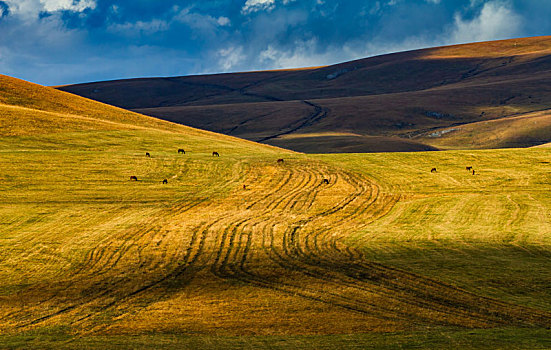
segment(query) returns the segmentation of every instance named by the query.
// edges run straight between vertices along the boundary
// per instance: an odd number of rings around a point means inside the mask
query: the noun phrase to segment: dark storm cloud
[[[145,0],[1,0],[0,5],[0,72],[44,84],[56,84],[144,76],[180,75],[198,73],[322,65],[393,51],[464,42],[549,34],[551,9],[547,0],[254,0],[233,1],[229,0],[199,1],[171,0],[160,1]]]

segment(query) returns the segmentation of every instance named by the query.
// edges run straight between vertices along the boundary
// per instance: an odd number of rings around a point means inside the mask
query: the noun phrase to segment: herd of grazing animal
[[[137,177],[133,175],[131,176],[130,177],[130,181],[138,181]],[[183,153],[181,154],[186,154],[185,150],[181,148],[179,149],[178,150],[178,154]],[[151,154],[148,152],[146,152],[145,155],[146,157],[151,158]],[[164,184],[168,184],[168,180],[167,179],[163,179],[162,182]],[[217,152],[213,152],[213,156],[215,153],[219,156]]]
[[[472,175],[475,175],[475,171],[472,166],[467,166],[466,169],[467,171],[472,172]],[[220,157],[220,155],[217,151],[213,151],[211,156]],[[179,149],[178,150],[178,154],[186,154],[185,150],[181,148]],[[130,176],[130,180],[133,181],[138,181],[137,177],[135,176]],[[323,179],[321,184],[329,184],[329,180],[327,179]],[[277,163],[280,164],[284,163],[284,159],[280,158],[281,159],[277,159]],[[432,173],[436,173],[437,172],[437,168],[433,168],[429,171]],[[168,184],[168,181],[169,180],[165,179],[161,182],[164,184]],[[145,153],[146,157],[151,157],[151,153],[147,152]],[[247,189],[247,185],[243,185],[243,189],[245,190]]]
[[[132,175],[131,177],[130,175],[130,181],[138,181],[138,180],[137,176]],[[211,156],[220,157],[220,155],[217,151],[213,151]],[[186,154],[185,150],[181,148],[179,149],[178,150],[178,154]],[[324,178],[322,181],[322,184],[329,184],[329,180]],[[280,158],[281,159],[277,159],[277,163],[280,164],[284,163],[284,159]],[[146,157],[151,158],[151,154],[149,152],[145,152]],[[163,178],[162,183],[163,184],[168,184],[168,180]],[[243,190],[247,190],[248,188],[246,184],[242,185]]]
[[[472,172],[472,175],[475,175],[475,171],[472,166],[467,166],[466,169],[467,171]],[[437,169],[436,168],[432,168],[431,171],[431,173],[436,173],[437,171]]]

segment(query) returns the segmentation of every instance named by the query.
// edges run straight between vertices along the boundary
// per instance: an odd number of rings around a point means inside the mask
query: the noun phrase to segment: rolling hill
[[[409,151],[514,147],[530,147],[551,141],[551,130],[543,123],[541,130],[533,132],[530,127],[517,129],[515,136],[504,130],[513,125],[518,125],[520,116],[538,113],[540,120],[547,119],[551,105],[551,36],[468,44],[411,51],[368,58],[330,66],[304,69],[110,81],[64,86],[59,89],[134,111],[179,123],[308,153]],[[500,135],[500,139],[489,142],[482,139],[487,132]],[[486,125],[485,132],[470,132],[481,125]],[[502,120],[488,125],[480,122]]]
[[[359,348],[543,348],[548,347],[551,322],[551,243],[550,148],[503,150],[359,154],[306,155],[160,120],[5,76],[0,76],[0,331],[0,348],[158,349],[163,348],[236,349],[243,348],[308,349]],[[466,165],[476,168],[476,176],[465,170]]]

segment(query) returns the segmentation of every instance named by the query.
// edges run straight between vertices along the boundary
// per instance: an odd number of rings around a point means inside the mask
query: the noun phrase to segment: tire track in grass
[[[285,244],[284,245],[284,249],[286,253],[287,256],[292,256],[296,254],[298,250],[294,247],[295,249],[292,254],[289,253],[289,249],[287,248]],[[295,265],[294,271],[295,270],[302,270],[303,267],[301,266],[297,268]],[[298,227],[296,227],[292,229],[293,234],[294,233]],[[281,260],[282,255],[278,253],[275,254],[279,255]],[[314,277],[319,277],[319,275],[315,275],[309,274],[312,275]],[[351,308],[351,306],[347,305],[349,306],[345,306],[345,308]],[[242,262],[241,265],[242,267],[244,264],[244,262]],[[356,308],[352,307],[353,308],[359,310],[356,306]],[[273,247],[273,242],[272,245]]]
[[[161,220],[169,221],[169,218],[187,211],[204,203],[208,200],[204,197],[192,203],[185,203],[185,200],[176,202],[166,214],[159,210],[160,217],[151,218],[142,223],[137,230],[131,230],[121,236],[122,241],[118,246],[111,237],[106,237],[104,246],[97,246],[90,251],[85,262],[69,280],[61,285],[56,292],[34,305],[35,308],[56,298],[65,293],[66,285],[70,285],[73,280],[85,279],[92,288],[94,284],[101,283],[102,277],[108,276],[124,257],[128,255],[129,251],[138,247],[137,252],[138,259],[135,264],[139,270],[154,262],[140,260],[141,251],[150,246],[149,242],[161,232],[162,225],[155,224]],[[117,283],[111,283],[109,288],[99,288],[90,289],[90,294],[80,300],[75,300],[66,307],[36,318],[29,322],[18,323],[17,328],[23,328],[41,323],[52,318],[83,307],[87,304],[95,302],[107,295],[115,293],[119,289]],[[217,186],[216,192],[232,186],[244,177],[247,172],[233,169],[234,178]],[[141,292],[166,279],[162,277],[161,281],[150,283],[129,294],[131,296]],[[20,318],[32,310],[29,308],[23,308],[16,314],[9,315],[14,318]],[[179,260],[176,254],[169,260]],[[114,306],[109,303],[106,307]],[[161,260],[161,266],[165,266]],[[128,237],[131,241],[123,238]]]
[[[333,261],[329,261],[329,264],[333,264]],[[446,288],[453,288],[450,286],[446,286]],[[426,304],[423,304],[423,306],[426,306]],[[320,262],[315,262],[318,263]],[[501,305],[503,304],[498,304]]]
[[[334,267],[335,260],[333,259],[328,259],[327,265],[328,263],[328,270],[332,270],[329,267]],[[323,262],[318,259],[316,259],[315,264],[319,264]],[[420,305],[424,307],[429,306],[426,304]],[[449,285],[448,288],[450,287]],[[333,245],[334,247],[334,244]]]
[[[323,277],[331,274],[335,269],[335,252],[330,255],[322,255],[319,253],[337,245],[334,241],[327,246],[317,248],[315,254],[306,254],[299,244],[296,235],[302,225],[306,224],[309,221],[305,221],[285,232],[283,240],[283,247],[280,253],[274,246],[273,226],[271,230],[270,244],[268,256],[277,257],[279,265],[286,269],[294,271],[299,271],[314,278],[320,279],[321,278],[330,283],[334,283],[338,286],[346,285],[350,287],[355,287],[366,292],[373,293],[374,291],[373,283],[370,283],[366,289],[364,286],[358,287],[358,283],[364,283],[366,276],[365,270],[374,268],[371,266],[364,268],[360,265],[356,265],[353,269],[345,269],[345,276],[337,276],[333,275],[331,278]],[[393,297],[394,302],[400,303],[404,305],[409,305],[413,304],[419,308],[442,314],[442,318],[451,315],[462,319],[458,323],[476,324],[480,326],[484,325],[488,322],[492,322],[495,324],[508,324],[512,320],[506,321],[501,321],[500,317],[493,318],[491,310],[481,310],[481,312],[474,312],[469,310],[469,307],[473,305],[467,299],[467,306],[458,305],[458,301],[448,299],[438,296],[431,295],[431,302],[412,302],[411,296],[417,296],[417,299],[422,299],[418,296],[427,297],[427,291],[409,290],[405,297],[401,298]],[[251,234],[247,234],[248,239],[247,248],[243,250],[243,255],[238,265],[234,264],[231,266],[239,266],[241,271],[241,276],[235,268],[233,268],[234,274],[220,273],[228,271],[227,267],[231,256],[231,251],[235,245],[235,239],[240,227],[247,221],[242,221],[230,229],[232,233],[229,242],[228,250],[221,266],[218,270],[219,277],[243,279],[242,275],[247,275],[247,272],[244,268],[246,264],[247,255],[251,245],[250,240]],[[331,304],[358,311],[362,309],[357,305],[358,301],[347,300],[341,296],[325,292],[325,296],[333,298],[340,299],[340,304],[334,301],[328,302]],[[344,209],[358,194],[356,194],[343,201],[343,204],[336,206],[322,214],[326,215],[331,215]],[[248,281],[252,283],[259,283],[264,287],[269,287],[269,281],[263,279],[258,275],[253,279]],[[377,285],[377,289],[384,295],[391,294],[386,286]],[[280,290],[284,287],[292,289],[301,288],[288,284],[283,284],[279,283],[277,289]],[[312,272],[312,266],[319,267],[322,262],[323,271],[316,271]],[[445,286],[446,294],[451,291],[458,292],[452,286]],[[412,310],[407,316],[411,318],[417,315],[418,310]],[[377,272],[384,277],[388,270],[383,268]],[[236,258],[240,250],[241,238],[238,242],[238,247],[234,254]],[[396,295],[400,295],[395,287],[389,289]],[[298,293],[307,298],[312,298],[311,294]],[[418,275],[412,278],[412,276],[405,274],[411,280],[419,279]],[[384,211],[387,206],[383,205],[377,210]],[[342,304],[343,300],[353,304]],[[340,250],[337,250],[337,255],[340,255]],[[369,279],[373,279],[373,274],[371,274]],[[323,301],[322,298],[317,298],[318,301]],[[496,307],[502,304],[498,304],[492,305]],[[522,321],[521,318],[513,321]],[[252,278],[250,272],[248,277]],[[431,319],[425,319],[425,321],[433,320]],[[389,312],[389,310],[384,310],[384,312]],[[357,272],[353,275],[351,272]],[[296,290],[292,291],[297,294]],[[394,200],[394,204],[398,199]],[[399,288],[403,288],[402,284]],[[354,277],[361,276],[361,278]],[[377,197],[373,200],[376,201]]]
[[[148,284],[137,290],[127,295],[124,299],[130,299],[135,296],[146,291],[158,286],[162,283],[170,279],[174,279],[183,274],[188,270],[193,268],[201,257],[203,261],[203,265],[207,265],[209,254],[204,254],[203,249],[206,243],[206,240],[211,230],[218,224],[232,215],[228,214],[221,217],[212,222],[206,224],[201,228],[193,231],[191,243],[187,249],[186,248],[187,253],[183,263],[182,262],[180,267],[171,273],[166,275],[160,279]],[[194,238],[200,230],[201,232],[201,238],[197,248],[198,249],[194,249],[195,244],[192,244],[196,241]],[[110,304],[105,307],[112,307],[116,304]]]
[[[232,256],[230,251],[235,245],[235,237],[238,231],[239,227],[243,225],[245,221],[241,221],[235,226],[231,228],[232,234],[230,240],[228,251],[225,258],[220,266],[214,265],[217,269],[215,270],[218,276],[227,278],[234,277],[238,278],[240,275],[232,275],[227,273],[229,262],[229,258]],[[351,300],[339,294],[329,293],[334,299],[345,299],[345,304],[341,301],[339,305],[344,308],[362,312],[362,309],[350,303]],[[324,301],[320,298],[314,298],[315,291],[310,289],[308,294],[301,293],[296,289],[299,287],[288,284],[284,284],[286,288],[292,288],[291,293],[296,295],[298,293],[310,299],[314,299],[320,301]],[[281,255],[272,249],[272,252],[276,252],[276,255],[280,256],[279,264],[288,269],[291,268],[292,270],[301,271],[304,266],[290,265],[281,264],[284,260]],[[243,267],[245,265],[246,255],[243,255],[243,257],[238,265]],[[237,256],[237,252],[241,249],[239,246],[241,244],[241,240],[239,240],[238,247],[234,255]],[[250,240],[247,244],[248,249],[243,249],[247,253],[251,245]],[[319,274],[309,274],[313,277],[318,278]],[[257,284],[260,280],[257,276],[254,280]],[[260,283],[265,287],[267,287],[266,282]],[[225,231],[224,242],[225,240],[226,236],[229,231]],[[281,284],[279,284],[278,290],[282,290]],[[334,301],[329,304],[335,304],[339,301]],[[250,233],[247,237],[251,237]],[[292,254],[287,253],[288,256]],[[220,258],[216,260],[219,262]],[[272,242],[273,240],[273,234],[272,236]]]
[[[176,203],[159,218],[144,221],[136,230],[124,232],[122,242],[107,242],[90,252],[85,263],[71,281],[90,278],[94,284],[107,280],[111,272],[126,271],[123,261],[135,252],[137,273],[151,267],[151,272],[137,284],[130,275],[126,281],[113,283],[107,290],[74,301],[46,315],[42,315],[21,324],[25,327],[41,324],[55,317],[78,317],[70,323],[97,333],[107,329],[110,323],[94,324],[95,313],[86,311],[87,304],[105,309],[117,309],[118,319],[140,312],[135,303],[156,298],[170,298],[172,292],[163,286],[165,282],[178,281],[178,286],[183,287],[193,279],[197,271],[206,270],[222,280],[234,281],[324,304],[344,311],[357,313],[382,320],[443,326],[484,327],[515,325],[549,325],[551,321],[549,313],[522,307],[479,296],[431,279],[368,261],[361,253],[344,242],[348,235],[387,214],[400,199],[399,195],[385,194],[378,185],[361,175],[299,161],[293,167],[264,165],[249,169],[246,176],[238,169],[233,171],[234,179],[223,186],[230,188],[245,179],[253,187],[272,188],[267,194],[255,190],[239,192],[245,210],[234,209],[226,210],[218,204],[202,198],[195,203]],[[195,225],[186,245],[176,246],[167,226],[188,211],[213,212],[213,217]],[[152,242],[166,249],[160,256],[153,257],[145,251],[152,248]],[[329,194],[336,203],[324,202],[323,193]],[[330,177],[330,184],[320,186],[322,178]],[[268,177],[259,176],[264,170],[273,175]]]

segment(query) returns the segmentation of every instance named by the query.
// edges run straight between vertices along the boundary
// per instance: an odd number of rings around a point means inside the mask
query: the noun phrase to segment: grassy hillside
[[[548,184],[550,180],[550,148],[461,152],[456,151],[403,154],[304,155],[166,123],[5,77],[20,93],[18,106],[2,104],[1,123],[11,131],[0,135],[0,347],[9,348],[315,348],[392,348],[412,346],[423,348],[548,348],[551,317],[550,267],[551,257]],[[89,110],[71,113],[70,102]],[[24,96],[29,89],[48,101]],[[466,171],[464,166],[475,166],[476,176]],[[38,120],[43,127],[30,128]]]
[[[515,116],[493,120],[484,121],[427,132],[423,136],[418,138],[443,149],[466,148],[478,149],[499,148],[515,148],[542,145],[548,142],[551,131],[551,111],[539,111],[541,112],[526,113]]]
[[[505,147],[528,147],[551,141],[548,129],[535,134],[521,127],[514,136],[502,131],[509,123],[491,124],[502,138],[500,142],[484,143],[477,133],[443,141],[433,134],[460,125],[476,128],[478,122],[513,117],[524,114],[551,110],[551,37],[534,37],[433,48],[372,57],[331,66],[299,70],[257,72],[164,78],[136,79],[92,83],[61,87],[66,91],[171,121],[309,153],[328,153],[358,151],[418,151],[432,148],[465,149]],[[361,137],[328,139],[326,133],[352,133]],[[381,149],[372,137],[391,137],[394,141]]]

